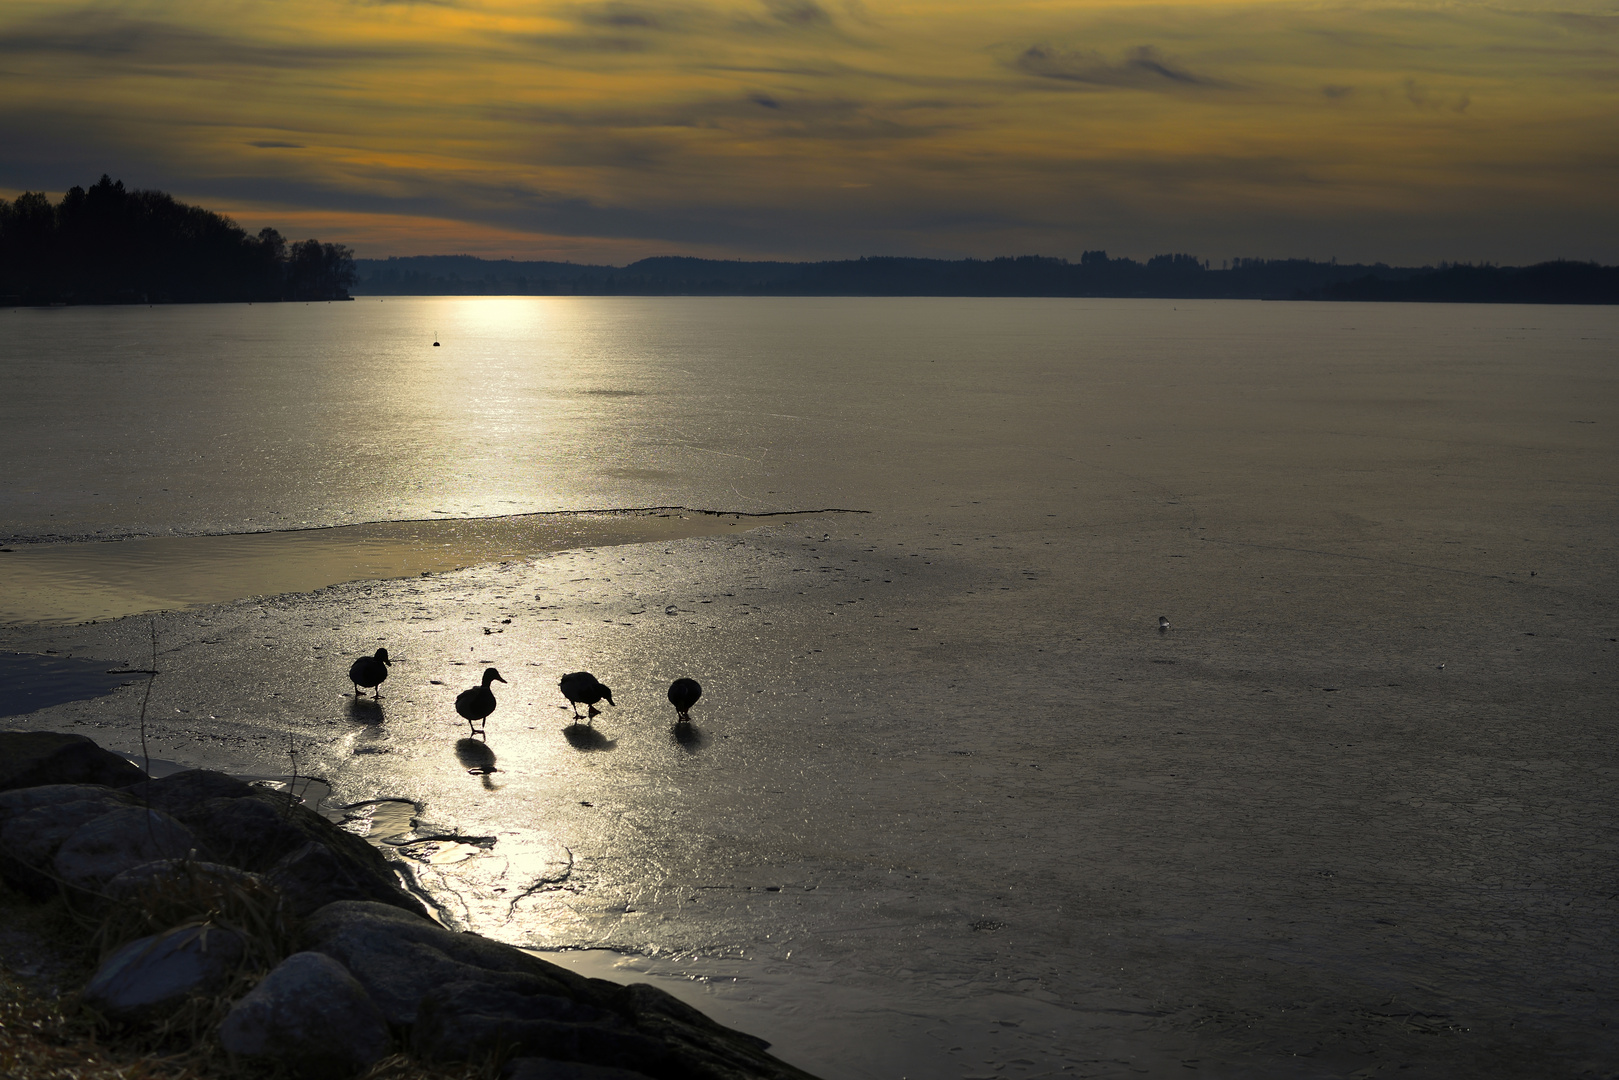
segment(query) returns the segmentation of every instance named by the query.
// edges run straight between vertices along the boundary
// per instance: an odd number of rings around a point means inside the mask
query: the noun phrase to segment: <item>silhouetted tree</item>
[[[336,244],[323,244],[314,238],[292,245],[287,256],[287,277],[286,294],[289,299],[300,300],[330,299],[336,296],[347,296],[347,289],[355,282],[353,252],[345,246]]]
[[[178,202],[164,192],[129,189],[105,175],[87,190],[75,185],[54,208],[43,193],[28,192],[9,204],[0,203],[0,293],[29,303],[58,302],[98,303],[227,301],[297,299],[344,299],[354,279],[352,253],[346,248],[311,240],[289,249],[278,231],[266,228],[253,238],[226,216]]]
[[[55,211],[44,193],[24,192],[8,208],[9,212],[0,221],[0,279],[4,284],[0,291],[27,300],[53,292],[57,274],[53,259],[55,226]]]

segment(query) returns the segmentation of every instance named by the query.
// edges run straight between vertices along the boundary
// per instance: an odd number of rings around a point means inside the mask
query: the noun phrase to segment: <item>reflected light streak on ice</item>
[[[559,345],[546,317],[552,302],[510,298],[459,297],[434,299],[419,308],[420,337],[408,345],[412,356],[395,391],[403,408],[435,417],[432,436],[437,444],[417,447],[423,480],[448,475],[455,477],[453,494],[462,505],[528,506],[551,503],[558,493],[549,481],[555,465],[549,457],[554,432],[569,420],[564,396],[575,375],[576,357]],[[439,341],[439,347],[420,348]]]

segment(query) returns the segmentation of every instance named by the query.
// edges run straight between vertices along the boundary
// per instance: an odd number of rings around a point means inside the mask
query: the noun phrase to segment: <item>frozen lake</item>
[[[688,998],[825,1077],[1262,1076],[1600,1074],[1616,1056],[1615,699],[1619,312],[1612,309],[1071,300],[375,298],[332,305],[0,310],[0,420],[8,463],[0,487],[0,582],[20,597],[34,565],[83,565],[125,612],[170,606],[194,536],[639,506],[796,515],[742,530],[597,535],[455,570],[455,523],[388,534],[436,551],[431,571],[285,594],[233,570],[307,534],[207,541],[261,552],[208,562],[239,597],[155,615],[55,626],[36,600],[0,632],[0,649],[157,670],[149,714],[153,757],[250,773],[315,772],[343,803],[388,796],[418,801],[423,822],[497,842],[467,860],[420,864],[451,918],[491,936],[554,951],[591,971],[683,982]],[[142,686],[0,721],[84,733],[133,753]],[[508,680],[479,752],[450,704],[490,664]],[[620,706],[575,730],[555,680],[583,668],[610,684]],[[347,664],[383,644],[398,661],[376,706],[352,699]],[[703,681],[693,732],[678,731],[663,689],[683,674]]]

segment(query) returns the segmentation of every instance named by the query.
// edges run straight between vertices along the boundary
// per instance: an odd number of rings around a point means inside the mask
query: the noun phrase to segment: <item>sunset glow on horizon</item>
[[[69,3],[14,0],[0,10],[1,194],[89,185],[102,173],[231,215],[241,224],[350,244],[361,257],[440,253],[621,263],[649,255],[805,259],[882,255],[963,256],[1193,253],[1201,257],[1300,257],[1416,263],[1453,259],[1524,263],[1562,257],[1619,262],[1619,6],[1609,3],[1321,3],[1218,0],[1168,5],[1017,0],[991,5],[949,0],[624,0],[520,3],[507,0]]]

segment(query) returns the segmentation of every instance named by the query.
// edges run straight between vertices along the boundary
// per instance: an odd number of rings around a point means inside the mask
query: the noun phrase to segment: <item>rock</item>
[[[187,859],[170,858],[142,863],[121,872],[107,882],[101,891],[106,900],[115,904],[138,903],[155,892],[205,894],[267,887],[260,875],[221,864]]]
[[[29,897],[39,901],[55,894],[58,886],[52,875],[52,861],[61,845],[84,825],[113,810],[132,807],[135,802],[124,793],[103,786],[62,784],[0,792],[0,877]]]
[[[135,784],[126,789],[127,793],[155,809],[180,817],[201,803],[213,798],[241,798],[254,794],[255,790],[251,785],[226,774],[208,770],[194,769]]]
[[[305,922],[305,946],[336,958],[359,980],[393,1026],[412,1030],[412,1046],[425,1055],[446,1060],[478,1060],[498,1052],[516,1051],[520,1056],[566,1060],[636,1072],[664,1080],[809,1080],[808,1075],[767,1055],[764,1041],[727,1028],[648,984],[625,986],[583,977],[510,946],[474,935],[454,933],[432,922],[380,904],[346,901],[322,907]]]
[[[286,797],[242,784],[225,776],[197,771],[170,785],[166,780],[142,786],[159,803],[171,807],[176,818],[193,830],[206,849],[226,863],[273,877],[302,914],[337,899],[364,899],[391,905],[424,916],[425,907],[400,887],[399,879],[385,857],[364,840],[336,826],[305,806],[289,802]],[[321,899],[322,888],[330,891]]]
[[[660,1040],[640,1033],[623,1016],[547,992],[554,985],[541,978],[506,972],[497,983],[485,977],[452,981],[433,986],[421,1000],[411,1048],[426,1059],[444,1061],[475,1061],[497,1047],[506,1052],[621,1068],[643,1068],[654,1073],[669,1057],[669,1048]]]
[[[139,801],[128,794],[127,790],[117,790],[94,784],[54,784],[0,792],[0,827],[18,816],[41,808],[56,807],[75,802],[97,802],[109,806],[138,805]]]
[[[319,952],[299,952],[287,958],[233,1006],[219,1030],[220,1045],[234,1057],[248,1058],[302,1080],[333,1080],[364,1071],[391,1051],[391,1039],[384,1016],[363,988],[341,964]]]
[[[115,1021],[142,1022],[167,1013],[193,995],[208,995],[224,990],[235,974],[245,951],[243,941],[236,933],[206,924],[191,925],[133,941],[116,950],[101,964],[82,992],[82,1001],[92,1009]]]
[[[620,1068],[528,1057],[520,1057],[509,1061],[500,1074],[499,1080],[647,1080],[646,1074]]]
[[[271,867],[267,878],[279,889],[296,915],[306,915],[337,900],[367,900],[403,908],[397,901],[400,889],[388,879],[383,879],[370,867],[361,865],[324,845],[312,840]]]
[[[653,1075],[677,1077],[695,1076],[733,1080],[768,1078],[772,1080],[808,1080],[810,1075],[767,1054],[768,1041],[728,1028],[650,984],[636,983],[615,988],[612,1004],[631,1019],[640,1031],[663,1041],[670,1048],[671,1068]]]
[[[285,857],[267,872],[266,878],[281,891],[293,913],[299,916],[307,915],[331,902],[343,900],[372,901],[401,907],[399,886],[321,843],[311,841]],[[412,908],[419,911],[421,907],[413,902]]]
[[[613,988],[612,1002],[614,1006],[632,1017],[643,1027],[680,1027],[709,1032],[730,1039],[738,1039],[759,1050],[769,1049],[770,1043],[766,1040],[721,1025],[700,1011],[648,983],[634,983]]]
[[[125,870],[154,860],[186,857],[195,847],[196,841],[191,832],[167,814],[142,807],[128,806],[115,808],[85,823],[63,842],[52,860],[53,871],[64,883],[93,892]]]
[[[0,792],[23,788],[65,784],[93,784],[116,788],[124,787],[147,779],[147,774],[126,759],[102,748],[84,736],[49,732],[0,732]]]
[[[193,824],[226,862],[251,870],[264,871],[289,852],[302,846],[308,840],[297,827],[286,820],[286,811],[296,809],[283,802],[276,806],[250,795],[207,799],[179,813],[179,818]]]
[[[545,993],[603,1007],[614,984],[582,977],[515,948],[474,935],[452,932],[427,919],[373,902],[341,901],[322,907],[305,921],[304,947],[325,953],[343,964],[366,989],[390,1023],[403,1028],[416,1023],[419,1004],[431,989],[447,983],[481,978],[498,983],[503,976],[527,977],[522,985],[532,993]]]

